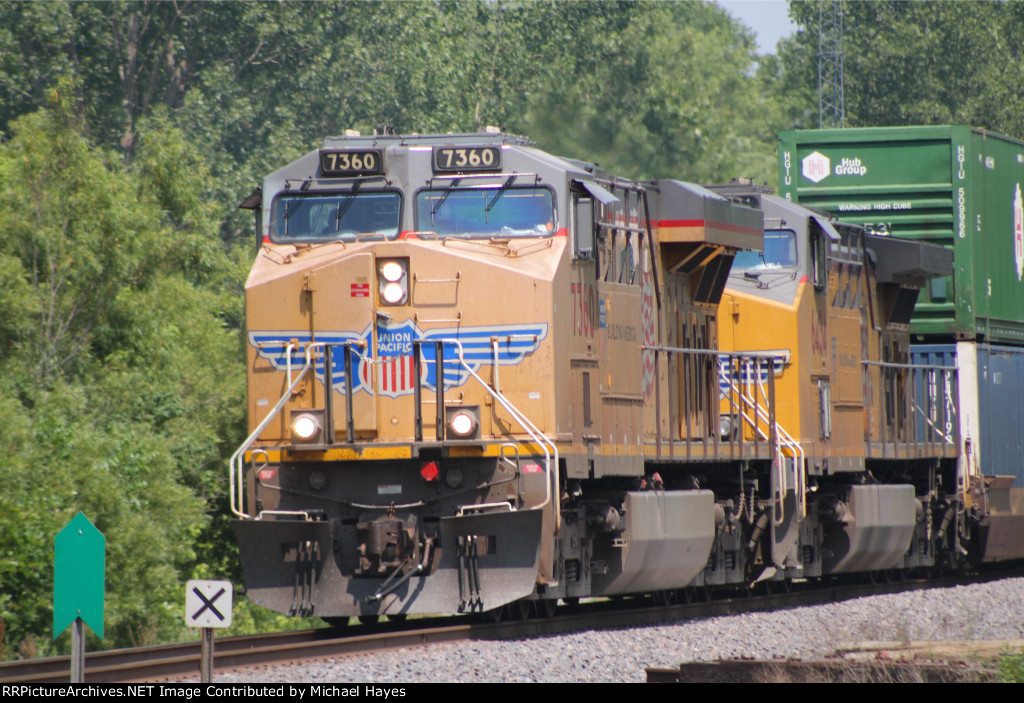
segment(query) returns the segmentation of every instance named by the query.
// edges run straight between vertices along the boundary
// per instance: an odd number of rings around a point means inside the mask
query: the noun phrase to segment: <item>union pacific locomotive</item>
[[[752,587],[851,572],[954,565],[984,559],[994,488],[959,462],[954,369],[910,364],[907,327],[917,292],[930,277],[949,275],[952,258],[941,247],[872,236],[747,185],[709,189],[673,180],[638,182],[618,178],[590,164],[546,154],[519,136],[485,134],[339,137],[268,176],[242,207],[254,208],[261,245],[246,286],[250,436],[231,461],[231,505],[249,597],[278,612],[343,619],[427,613],[551,614],[560,599],[649,593],[662,602],[718,586]]]

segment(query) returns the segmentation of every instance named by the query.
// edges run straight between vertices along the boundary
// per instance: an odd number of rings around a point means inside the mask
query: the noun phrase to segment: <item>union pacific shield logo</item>
[[[409,393],[413,391],[414,360],[412,354],[404,356],[398,356],[388,359],[382,358],[376,366],[379,370],[380,380],[379,386],[381,395],[395,397]],[[372,371],[373,364],[367,360],[359,369],[363,379],[364,388],[370,388],[368,376]]]
[[[378,386],[380,395],[391,397],[413,393],[414,386],[413,340],[421,338],[421,334],[412,321],[408,320],[399,326],[380,324],[377,329],[377,362],[370,359],[364,359],[360,367],[360,374],[364,381],[363,387],[368,389],[373,386],[368,380],[374,366],[379,370],[379,382]],[[421,371],[426,366],[421,363]]]
[[[443,381],[445,390],[466,384],[470,374],[489,364],[517,365],[538,349],[547,332],[547,323],[470,327],[464,326],[423,331],[411,319],[400,323],[376,325],[376,344],[373,355],[370,351],[374,338],[374,329],[368,325],[362,332],[341,331],[317,332],[315,341],[333,344],[332,367],[333,388],[344,396],[346,387],[343,347],[347,343],[352,350],[353,393],[364,392],[372,394],[376,386],[380,395],[393,398],[414,393],[413,341],[423,341],[420,364],[422,390],[435,391],[437,383],[437,345],[428,342],[441,342],[443,359]],[[255,331],[249,333],[249,343],[256,348],[259,357],[268,360],[275,369],[285,371],[290,366],[294,375],[303,367],[306,352],[313,339],[308,331]],[[325,367],[322,347],[315,347],[312,355],[316,376],[323,383]],[[460,343],[465,363],[458,361]]]

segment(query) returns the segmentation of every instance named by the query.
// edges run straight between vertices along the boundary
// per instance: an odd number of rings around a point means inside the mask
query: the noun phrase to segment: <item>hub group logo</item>
[[[816,151],[803,158],[801,162],[801,172],[804,177],[817,184],[833,173],[838,176],[845,176],[843,175],[862,177],[866,175],[867,167],[859,157],[844,157],[833,167],[830,158]]]
[[[828,157],[818,152],[814,152],[802,160],[801,165],[801,171],[803,176],[814,183],[818,183],[829,175],[830,171],[830,161]]]

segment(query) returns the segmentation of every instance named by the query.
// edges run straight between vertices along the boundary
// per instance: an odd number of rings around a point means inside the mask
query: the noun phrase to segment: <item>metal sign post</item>
[[[186,626],[201,628],[201,656],[200,671],[202,683],[212,683],[213,659],[213,628],[227,628],[232,624],[233,587],[230,581],[214,580],[190,580],[186,587]]]
[[[84,623],[81,618],[76,618],[72,625],[72,642],[70,658],[70,683],[84,683],[85,648]]]
[[[72,638],[70,683],[83,683],[85,650],[84,624],[88,624],[99,637],[103,639],[105,570],[105,536],[80,512],[55,536],[53,640],[57,638],[68,626],[72,625]]]

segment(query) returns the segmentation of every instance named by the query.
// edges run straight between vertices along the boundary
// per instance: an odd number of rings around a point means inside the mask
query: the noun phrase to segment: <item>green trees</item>
[[[89,145],[64,87],[57,87],[50,109],[21,117],[9,126],[11,138],[0,146],[0,307],[0,441],[5,450],[0,457],[0,534],[4,535],[0,565],[0,611],[9,655],[47,650],[52,588],[52,537],[80,509],[107,535],[107,644],[123,645],[154,641],[180,629],[180,581],[195,562],[197,546],[222,489],[222,455],[237,439],[243,399],[238,339],[230,323],[239,320],[238,272],[219,246],[216,214],[206,199],[202,166],[175,128],[152,123],[130,171],[113,154]],[[178,166],[191,160],[194,167],[186,174]]]
[[[552,7],[577,14],[576,22],[563,24],[564,35],[552,39],[564,51],[545,64],[552,66],[550,79],[525,103],[525,118],[511,123],[557,153],[586,155],[610,170],[634,177],[673,177],[702,182],[723,182],[734,176],[745,176],[774,181],[775,134],[784,123],[782,105],[772,92],[774,76],[760,71],[752,34],[734,23],[718,6],[702,3],[600,4],[572,3]],[[558,18],[551,17],[549,24],[558,27]],[[607,37],[609,41],[593,42],[594,37]]]
[[[1024,136],[1024,90],[1018,77],[1024,74],[1024,2],[1013,0],[1006,2],[844,2],[844,75],[847,124],[851,126],[875,126],[960,123],[983,127],[1020,138]],[[791,3],[791,15],[807,29],[796,36],[786,50],[787,66],[804,86],[814,85],[817,49],[818,3],[798,0]]]

